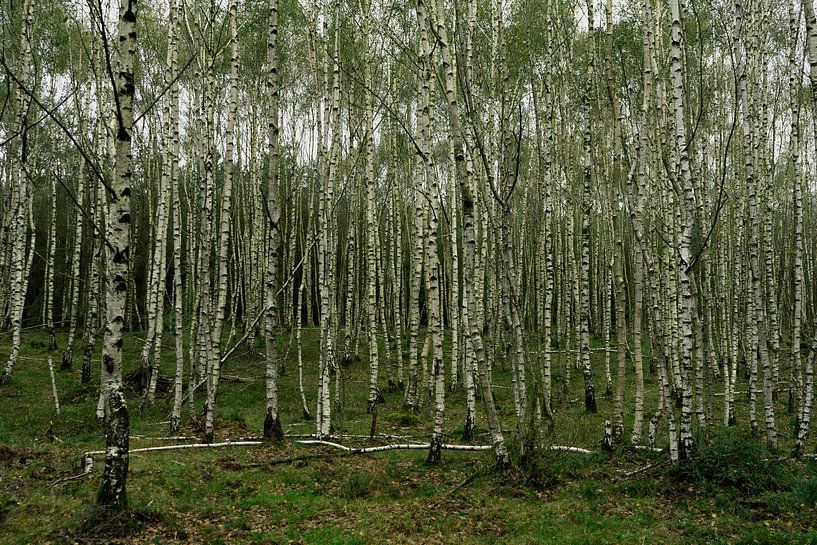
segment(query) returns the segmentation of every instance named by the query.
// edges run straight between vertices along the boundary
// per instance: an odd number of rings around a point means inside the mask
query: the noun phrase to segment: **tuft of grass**
[[[0,491],[0,523],[2,523],[4,519],[11,510],[16,504],[17,502],[7,495],[4,492]]]
[[[373,477],[371,474],[355,472],[355,473],[350,474],[346,480],[342,493],[343,497],[350,499],[359,499],[369,497],[373,490]]]
[[[799,504],[813,508],[817,507],[817,477],[803,482],[796,486],[793,492],[794,497]]]
[[[412,427],[420,424],[420,419],[417,415],[403,412],[393,412],[386,415],[385,420],[393,424],[403,427]]]

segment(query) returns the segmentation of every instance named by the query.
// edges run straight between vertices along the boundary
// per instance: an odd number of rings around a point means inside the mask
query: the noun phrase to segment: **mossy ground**
[[[78,356],[72,371],[56,373],[63,412],[54,415],[44,335],[27,331],[21,358],[11,383],[0,390],[0,543],[151,543],[259,543],[369,544],[374,543],[817,543],[817,467],[783,459],[786,452],[769,452],[739,429],[700,438],[702,463],[686,471],[660,467],[627,479],[625,473],[659,461],[662,455],[618,449],[612,456],[547,452],[524,469],[516,465],[504,473],[494,473],[491,453],[445,451],[439,466],[425,465],[426,451],[399,451],[278,463],[282,459],[337,451],[300,445],[289,440],[280,445],[131,454],[128,487],[130,509],[114,515],[93,507],[101,463],[89,477],[54,485],[59,479],[80,473],[81,452],[103,447],[102,427],[95,419],[98,372],[98,353],[91,387],[79,386]],[[245,347],[222,371],[250,381],[220,383],[216,440],[259,434],[264,420],[264,366],[259,343],[254,352]],[[585,414],[580,372],[572,371],[572,386],[555,397],[556,420],[551,442],[598,450],[604,420],[610,417],[613,401],[604,397],[603,356],[593,353],[599,413]],[[333,416],[337,432],[367,435],[372,421],[366,413],[367,367],[365,359],[346,368],[344,412]],[[416,417],[403,414],[402,393],[388,393],[383,379],[384,404],[379,408],[378,432],[428,438],[433,421],[428,401]],[[138,394],[129,390],[133,448],[169,443],[150,438],[167,435],[171,399],[166,393],[140,414]],[[288,352],[289,333],[280,338],[287,371],[281,376],[281,418],[287,433],[311,433],[314,425],[302,420],[294,345]],[[497,362],[494,375],[498,408],[509,430],[514,418],[509,374]],[[304,330],[305,382],[313,413],[318,337],[316,329]],[[461,389],[448,397],[446,427],[450,440],[456,442],[464,419],[464,395]],[[141,343],[137,334],[126,337],[125,372],[137,367]],[[781,436],[788,442],[791,424],[782,401],[777,413]],[[647,374],[647,410],[655,409],[656,376]],[[165,350],[162,373],[172,373],[173,351]],[[628,384],[627,431],[632,420],[632,384]],[[8,334],[0,336],[0,360],[8,355]],[[739,422],[746,423],[747,401],[739,399]],[[770,460],[760,464],[742,464],[742,458]],[[198,435],[188,424],[181,434]],[[557,362],[557,375],[563,375],[563,362]],[[483,434],[475,442],[488,442]],[[484,428],[481,411],[477,422]]]

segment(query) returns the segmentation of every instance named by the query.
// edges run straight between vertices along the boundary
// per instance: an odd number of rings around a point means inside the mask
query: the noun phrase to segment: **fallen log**
[[[395,450],[424,450],[430,448],[430,443],[405,443],[393,444],[370,447],[350,447],[334,442],[321,439],[311,439],[307,440],[296,440],[295,443],[305,445],[316,445],[332,447],[349,454],[367,454]],[[215,443],[178,444],[130,449],[127,453],[132,454],[189,449],[233,447],[240,446],[259,446],[265,443],[260,440],[250,440],[248,441],[230,441]],[[442,450],[464,451],[486,451],[494,449],[493,445],[476,445],[442,444]],[[578,447],[556,445],[548,446],[548,450],[584,454],[594,454],[594,451]],[[96,450],[83,453],[83,467],[89,472],[88,466],[92,466],[94,456],[106,454],[106,450]]]

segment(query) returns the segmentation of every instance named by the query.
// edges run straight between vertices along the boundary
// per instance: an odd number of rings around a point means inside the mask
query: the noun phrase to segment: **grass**
[[[94,361],[94,384],[90,387],[79,386],[78,356],[73,370],[56,374],[63,412],[54,414],[43,336],[29,332],[12,382],[0,391],[0,544],[177,543],[246,544],[493,543],[521,544],[546,543],[817,543],[817,466],[784,460],[738,429],[701,436],[699,459],[684,468],[660,468],[626,479],[623,474],[657,461],[661,455],[618,449],[613,456],[548,452],[500,474],[493,472],[491,453],[445,451],[438,467],[425,465],[425,451],[393,451],[372,455],[303,460],[280,464],[274,462],[301,454],[337,453],[331,449],[307,447],[288,441],[281,445],[131,454],[128,488],[130,509],[115,515],[93,507],[101,463],[90,477],[53,485],[59,479],[80,473],[80,453],[103,446],[102,426],[95,419],[99,358]],[[263,362],[259,352],[242,354],[228,362],[222,372],[247,378],[249,382],[221,382],[217,409],[216,440],[258,434],[263,422],[264,395]],[[553,443],[597,449],[605,419],[612,413],[612,400],[604,398],[603,355],[593,354],[599,413],[584,414],[581,374],[573,370],[571,388],[556,393]],[[343,414],[332,415],[339,432],[367,435],[372,421],[366,413],[367,369],[365,359],[347,368]],[[427,439],[432,425],[430,401],[417,415],[404,413],[401,394],[385,392],[385,369],[381,369],[385,403],[379,410],[378,431]],[[169,443],[151,438],[166,435],[171,399],[165,394],[139,414],[137,393],[129,391],[133,448]],[[294,347],[289,351],[280,391],[283,424],[288,433],[311,433],[313,424],[302,421]],[[496,401],[507,430],[514,422],[510,375],[497,364],[494,373]],[[314,400],[318,331],[304,330],[305,381],[311,411]],[[461,390],[447,397],[446,431],[451,441],[458,441],[464,418],[464,394]],[[137,367],[141,342],[132,334],[125,342],[125,373]],[[647,409],[656,407],[656,376],[647,375]],[[791,437],[782,404],[778,409],[781,438]],[[173,353],[169,348],[163,355],[163,375],[172,373]],[[0,361],[8,354],[8,335],[0,339]],[[739,400],[739,422],[746,423],[746,400]],[[627,428],[632,423],[632,397],[628,397]],[[282,354],[286,353],[289,334],[280,339]],[[183,435],[198,435],[188,424]],[[560,360],[556,373],[563,377],[564,365]],[[486,426],[478,411],[480,431]],[[488,442],[484,434],[476,442]]]

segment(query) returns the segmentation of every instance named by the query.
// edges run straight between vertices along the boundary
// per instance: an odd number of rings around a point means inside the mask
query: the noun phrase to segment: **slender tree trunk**
[[[373,102],[371,92],[366,92],[364,120],[365,130],[364,142],[366,158],[366,202],[365,206],[366,216],[366,312],[370,373],[367,412],[376,413],[376,405],[381,397],[378,385],[379,359],[377,335],[378,326],[377,319],[377,286],[378,282],[377,255],[377,226],[375,209],[377,205],[375,198],[374,150]],[[369,13],[370,5],[366,2],[364,18],[364,50],[369,56]],[[364,80],[367,89],[372,89],[372,82],[370,61],[364,64]]]
[[[83,348],[83,360],[81,374],[81,384],[89,384],[91,377],[91,360],[96,340],[98,329],[98,308],[99,282],[100,278],[98,260],[102,250],[101,239],[96,229],[93,229],[93,240],[90,264],[89,283],[87,291],[88,297],[82,344]],[[99,195],[98,183],[94,183],[90,201],[94,204],[90,209],[90,220],[93,224],[97,224],[104,208],[101,195]]]
[[[802,400],[798,408],[798,418],[799,422],[797,436],[796,453],[800,453],[804,450],[805,442],[809,435],[809,430],[814,394],[814,358],[817,351],[817,330],[812,341],[810,353],[805,362],[803,385],[800,396]],[[793,332],[792,351],[798,353],[797,360],[799,362],[800,336],[800,314],[798,306],[798,288],[803,279],[802,260],[798,259],[802,250],[802,210],[801,181],[797,173],[797,155],[794,159],[795,169],[794,189],[795,210],[795,307],[793,320],[798,329]],[[817,20],[812,0],[802,0],[806,25],[806,46],[809,64],[809,75],[811,90],[812,106],[817,105]],[[812,108],[812,116],[817,120],[817,112]],[[793,114],[793,119],[797,121],[797,116]]]
[[[440,56],[444,78],[444,86],[451,137],[453,141],[457,178],[459,185],[464,217],[465,257],[465,270],[474,274],[475,270],[474,258],[476,251],[476,241],[474,225],[474,200],[465,169],[465,151],[460,120],[459,108],[454,87],[454,72],[448,42],[448,32],[443,16],[442,4],[438,1],[432,19],[435,25],[435,34],[440,50]],[[494,402],[490,384],[488,367],[482,339],[482,332],[477,321],[473,321],[469,335],[476,355],[476,360],[485,411],[491,434],[496,466],[504,469],[509,463],[509,455]],[[466,288],[470,315],[478,315],[478,302],[477,295],[469,283]],[[417,5],[418,22],[422,30],[425,24],[425,6],[423,0],[418,0]]]
[[[737,40],[735,56],[741,107],[740,112],[743,135],[744,159],[744,168],[748,198],[748,216],[750,223],[750,247],[749,259],[751,278],[751,287],[757,336],[754,346],[763,370],[764,384],[764,408],[767,442],[774,447],[777,443],[773,401],[772,371],[768,353],[768,332],[761,279],[760,253],[761,249],[760,214],[754,166],[753,140],[750,117],[750,110],[744,54],[745,41],[743,24],[744,12],[744,0],[735,0],[735,33]]]
[[[178,69],[178,43],[180,26],[177,0],[169,0],[169,21],[171,26],[169,40],[169,50],[168,55],[170,62],[168,78],[170,84],[169,97],[167,101],[167,123],[165,131],[165,139],[170,135],[169,151],[165,168],[169,169],[169,181],[172,203],[173,245],[173,288],[175,355],[174,398],[170,424],[171,433],[177,433],[181,421],[181,417],[184,364],[183,328],[184,324],[184,298],[182,278],[182,226],[181,203],[179,191],[179,152],[180,148],[179,127],[179,86],[177,81]],[[193,391],[188,394],[193,398]]]
[[[111,184],[112,191],[107,230],[107,319],[103,347],[103,367],[102,380],[105,402],[106,453],[102,484],[98,497],[98,504],[122,508],[127,504],[126,484],[129,458],[129,417],[122,384],[122,330],[126,298],[129,283],[128,270],[130,258],[129,238],[131,217],[130,204],[132,169],[131,142],[132,134],[134,85],[133,62],[136,52],[136,0],[120,0],[118,64],[116,72],[117,122],[115,174]]]
[[[48,252],[46,266],[46,270],[44,304],[45,308],[44,315],[45,330],[49,337],[48,351],[53,351],[57,350],[54,322],[54,287],[57,217],[57,200],[56,179],[52,176],[51,185],[51,202],[48,241]]]
[[[695,311],[695,302],[691,292],[692,259],[691,250],[695,216],[695,196],[688,147],[686,124],[686,113],[683,81],[684,77],[684,53],[682,45],[682,24],[679,0],[670,0],[671,34],[671,75],[676,147],[680,175],[681,203],[680,241],[678,249],[678,280],[680,289],[681,361],[681,404],[680,457],[684,461],[693,454],[694,444],[692,429],[692,390],[691,386],[692,350],[692,318]]]
[[[22,320],[25,302],[27,279],[25,275],[26,264],[25,247],[28,236],[28,221],[27,214],[29,210],[30,190],[26,169],[26,161],[28,152],[26,141],[28,110],[30,99],[23,89],[29,84],[32,53],[33,1],[25,0],[22,7],[22,27],[20,39],[18,80],[21,84],[16,86],[15,107],[15,118],[13,128],[19,136],[12,139],[7,156],[10,160],[10,178],[12,194],[10,211],[12,226],[9,231],[12,240],[11,257],[11,270],[9,311],[12,331],[12,339],[11,352],[0,377],[0,385],[8,383],[18,358],[21,345]]]
[[[84,218],[80,210],[76,210],[76,216],[74,234],[74,244],[71,261],[71,288],[69,328],[66,346],[60,365],[60,370],[67,370],[71,368],[73,360],[73,350],[76,336],[81,278],[80,264],[82,243],[83,225]],[[79,171],[76,195],[78,207],[84,207],[85,183],[85,162],[81,161]]]
[[[269,0],[268,8],[267,75],[267,91],[270,101],[268,117],[269,121],[269,160],[266,202],[266,211],[268,218],[268,245],[265,298],[266,382],[266,407],[264,423],[264,438],[280,440],[283,436],[278,409],[278,383],[276,343],[277,325],[277,295],[276,290],[278,279],[280,201],[278,193],[279,145],[279,104],[280,88],[278,70],[278,7],[277,0]]]

